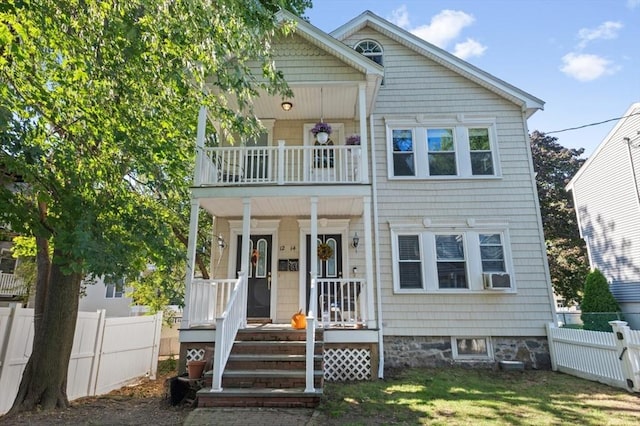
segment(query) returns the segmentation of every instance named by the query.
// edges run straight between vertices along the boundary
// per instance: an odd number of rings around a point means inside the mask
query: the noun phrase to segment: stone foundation
[[[551,369],[551,364],[547,337],[492,337],[491,342],[494,356],[492,360],[481,359],[475,360],[454,360],[452,356],[451,340],[450,336],[384,336],[384,350],[385,368],[428,367],[437,367],[458,364],[479,368],[496,367],[498,362],[504,360],[522,361],[527,369]]]

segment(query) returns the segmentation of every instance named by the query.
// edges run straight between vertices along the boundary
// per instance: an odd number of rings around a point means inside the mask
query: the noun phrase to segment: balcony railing
[[[360,146],[286,146],[284,141],[280,141],[278,146],[266,147],[240,147],[202,148],[199,153],[198,184],[220,186],[256,185],[321,184],[350,184],[363,183]]]
[[[28,289],[23,283],[16,275],[12,274],[4,273],[0,271],[0,295],[18,296],[22,296],[26,294]]]

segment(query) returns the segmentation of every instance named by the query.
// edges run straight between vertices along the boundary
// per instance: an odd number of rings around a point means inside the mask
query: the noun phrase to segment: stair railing
[[[247,281],[245,272],[240,272],[227,306],[222,315],[216,319],[216,333],[212,383],[212,392],[222,392],[222,375],[225,368],[238,331],[245,321],[246,305],[243,301],[246,300],[245,295],[247,291]]]
[[[307,316],[306,339],[306,377],[305,392],[314,392],[314,368],[315,346],[316,323],[317,313],[317,303],[318,299],[317,292],[317,277],[312,274],[311,281],[309,303],[309,311]]]

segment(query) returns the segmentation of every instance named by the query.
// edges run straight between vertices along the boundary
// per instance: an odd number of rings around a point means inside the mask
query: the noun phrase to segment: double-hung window
[[[486,291],[485,283],[486,275],[499,274],[505,280],[499,290],[515,292],[513,269],[510,256],[509,240],[506,228],[490,229],[462,228],[452,227],[448,229],[415,229],[401,224],[396,227],[392,226],[392,237],[394,290],[399,293],[436,293],[440,292],[451,293]]]
[[[109,278],[105,278],[105,282],[106,292],[105,297],[109,299],[110,298],[120,298],[124,297],[124,279],[122,278],[117,279]]]
[[[388,133],[389,179],[472,178],[499,177],[499,170],[497,158],[497,145],[495,133],[495,126],[490,119],[482,122],[465,124],[458,123],[428,124],[420,125],[389,122]]]

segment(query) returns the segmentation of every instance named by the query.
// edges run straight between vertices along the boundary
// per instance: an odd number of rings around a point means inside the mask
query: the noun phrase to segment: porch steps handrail
[[[222,375],[226,365],[239,329],[245,321],[246,306],[243,303],[246,299],[245,295],[247,291],[247,280],[246,273],[241,272],[239,277],[236,281],[233,292],[230,297],[226,308],[222,315],[216,319],[216,334],[212,384],[212,392],[222,392]]]
[[[311,184],[364,183],[360,164],[361,152],[360,146],[335,145],[287,146],[282,142],[277,146],[260,147],[256,146],[226,147],[212,147],[200,148],[199,175],[199,185],[233,186],[244,185],[261,185]]]
[[[314,366],[315,344],[317,310],[317,280],[315,276],[311,276],[309,310],[307,315],[306,340],[306,358],[305,367],[306,371],[305,382],[305,392],[315,392],[314,383]]]

